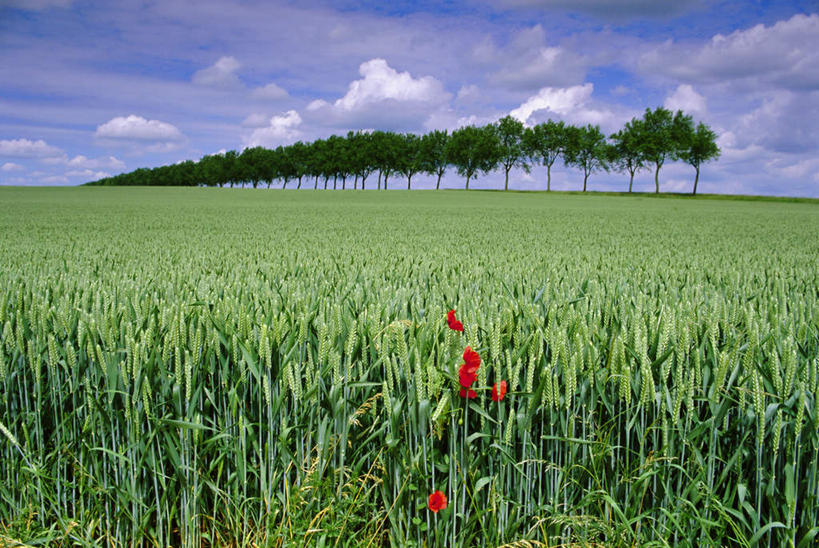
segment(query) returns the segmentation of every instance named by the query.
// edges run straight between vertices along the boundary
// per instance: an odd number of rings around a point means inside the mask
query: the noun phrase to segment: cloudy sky
[[[509,113],[531,124],[550,118],[577,124],[598,124],[609,134],[648,107],[680,108],[709,125],[718,133],[723,157],[702,170],[701,192],[819,196],[819,3],[815,0],[729,2],[716,0],[533,0],[364,1],[160,0],[152,1],[0,0],[0,185],[69,185],[141,167],[172,163],[219,151],[257,145],[274,146],[362,128],[416,132],[490,122]],[[662,190],[690,191],[694,168],[674,163],[661,171]],[[594,174],[590,180],[591,190],[622,190],[627,182],[621,174]],[[553,188],[576,189],[583,184],[578,170],[560,168],[553,175]],[[514,176],[512,187],[531,189],[544,187],[544,167]],[[653,190],[652,174],[643,171],[634,183],[637,190]],[[502,185],[501,174],[480,177],[475,188]],[[445,184],[461,186],[462,181],[451,175]],[[418,176],[418,187],[434,183]]]

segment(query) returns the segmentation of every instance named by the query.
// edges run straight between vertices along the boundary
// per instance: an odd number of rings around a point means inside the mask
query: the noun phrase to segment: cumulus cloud
[[[10,140],[0,140],[0,157],[27,158],[32,158],[43,159],[60,157],[65,154],[61,149],[47,144],[44,140],[38,140],[34,141],[27,139],[14,139]]]
[[[88,158],[82,155],[79,155],[67,161],[66,164],[69,168],[83,170],[98,170],[102,169],[121,170],[126,168],[125,163],[113,156],[94,158]]]
[[[685,84],[680,84],[672,94],[667,97],[664,103],[664,107],[672,111],[681,110],[688,114],[696,114],[702,116],[706,111],[706,102],[705,97],[695,91],[691,85]]]
[[[214,64],[207,68],[199,70],[193,74],[192,81],[195,84],[204,86],[224,88],[232,88],[241,87],[241,82],[236,72],[241,66],[237,59],[231,56],[223,56],[217,60]]]
[[[281,115],[273,116],[269,121],[268,125],[254,130],[245,141],[247,147],[262,146],[270,147],[289,143],[295,141],[301,134],[299,127],[303,121],[300,116],[295,110],[291,110]]]
[[[130,115],[126,117],[116,117],[97,127],[95,134],[97,138],[114,141],[126,142],[159,143],[177,143],[184,140],[184,135],[174,125],[157,120],[149,120],[137,115]]]
[[[70,170],[65,173],[65,177],[81,177],[88,181],[101,179],[110,176],[110,173],[103,171],[97,171],[90,169],[84,169],[80,170]]]
[[[25,168],[21,165],[11,162],[7,162],[0,166],[0,171],[7,172],[19,171],[23,171]]]
[[[705,44],[677,43],[670,40],[643,54],[637,63],[640,70],[647,74],[662,74],[687,83],[721,83],[726,81],[743,82],[757,89],[762,84],[772,84],[778,87],[806,90],[819,88],[819,49],[809,46],[816,43],[816,38],[819,34],[819,14],[797,15],[769,26],[760,24],[748,29],[738,30],[727,35],[718,34]]]
[[[414,77],[408,72],[399,72],[388,65],[385,59],[373,59],[360,65],[359,72],[362,78],[351,83],[346,94],[332,103],[322,100],[313,101],[307,107],[306,115],[318,122],[333,126],[350,127],[375,127],[385,129],[403,129],[420,127],[433,111],[445,105],[451,98],[451,94],[446,92],[441,82],[431,76]]]
[[[276,100],[284,99],[289,97],[288,92],[276,84],[274,83],[270,83],[262,87],[257,88],[252,91],[252,96],[259,99]]]
[[[521,55],[511,55],[502,62],[502,68],[490,76],[490,81],[511,89],[528,90],[536,89],[546,86],[562,86],[581,82],[585,76],[585,64],[578,55],[559,47],[540,47]]]
[[[785,90],[780,90],[768,94],[757,108],[739,117],[735,130],[737,145],[742,148],[755,144],[776,152],[791,153],[819,152],[819,91],[805,95]]]
[[[580,83],[584,80],[588,63],[583,57],[566,48],[548,44],[546,38],[546,33],[540,24],[518,31],[510,42],[502,47],[498,47],[491,38],[486,38],[473,48],[472,56],[475,61],[486,66],[489,82],[495,85],[514,90],[529,91],[535,90],[548,86],[561,87]]]
[[[269,118],[267,115],[260,113],[252,113],[243,120],[241,125],[244,127],[257,128],[268,126]]]
[[[552,118],[562,120],[572,124],[581,125],[600,125],[604,131],[613,130],[635,114],[624,107],[600,103],[592,99],[593,83],[587,83],[583,85],[560,88],[546,87],[528,99],[517,108],[508,113],[528,125],[532,125]]]

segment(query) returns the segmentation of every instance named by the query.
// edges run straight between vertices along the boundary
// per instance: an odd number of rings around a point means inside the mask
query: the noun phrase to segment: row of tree
[[[691,116],[660,107],[646,110],[642,118],[634,118],[621,129],[607,138],[596,125],[578,127],[550,120],[529,128],[511,115],[483,127],[467,126],[451,132],[436,130],[421,136],[380,131],[347,133],[346,137],[335,135],[308,143],[300,142],[271,149],[256,147],[205,156],[197,162],[189,161],[150,169],[144,168],[89,183],[100,185],[215,186],[251,184],[255,189],[260,184],[281,181],[283,189],[292,182],[300,189],[304,180],[312,180],[313,188],[327,188],[331,179],[333,188],[347,189],[349,179],[353,179],[353,189],[364,188],[369,177],[377,173],[377,189],[388,189],[388,181],[397,175],[404,177],[409,190],[414,176],[421,173],[437,177],[436,189],[440,188],[441,178],[451,166],[464,178],[466,190],[475,177],[501,168],[505,175],[504,189],[508,189],[510,170],[519,168],[529,172],[534,165],[546,166],[546,189],[551,190],[551,168],[561,157],[565,165],[579,168],[583,174],[583,191],[587,191],[588,179],[593,172],[612,170],[629,174],[629,193],[632,189],[635,173],[653,167],[655,190],[659,194],[659,173],[665,162],[680,160],[690,164],[696,171],[692,190],[696,194],[701,164],[719,156],[715,133],[702,122],[695,125]]]

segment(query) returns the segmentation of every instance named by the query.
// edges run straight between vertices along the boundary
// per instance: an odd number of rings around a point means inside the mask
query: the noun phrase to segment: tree
[[[641,120],[633,119],[626,123],[625,127],[609,137],[613,143],[611,150],[611,165],[617,172],[629,172],[630,178],[628,192],[632,193],[634,174],[644,168],[646,160],[640,145],[641,125]]]
[[[440,189],[440,185],[441,179],[449,164],[447,153],[447,145],[449,136],[446,130],[435,130],[422,136],[420,145],[421,151],[422,172],[437,176],[436,190]]]
[[[293,176],[297,178],[298,182],[297,189],[300,189],[302,184],[302,178],[310,174],[309,161],[309,146],[298,140],[297,142],[285,148],[287,156],[293,167]]]
[[[685,144],[680,154],[681,159],[695,168],[696,171],[692,195],[696,195],[701,164],[718,158],[721,152],[716,142],[716,135],[705,123],[699,122],[697,127],[689,132],[684,141]]]
[[[675,114],[661,106],[654,110],[646,109],[640,128],[640,149],[646,160],[655,165],[655,192],[659,194],[659,171],[667,159],[674,160],[678,159],[685,145],[684,141],[687,130],[687,126],[691,126],[691,117],[683,114],[679,109]]]
[[[600,130],[599,126],[588,125],[584,127],[570,127],[568,133],[567,147],[565,153],[565,160],[567,165],[573,165],[583,170],[584,175],[583,192],[586,192],[588,178],[591,173],[602,170],[609,171],[608,161],[610,154],[605,135]]]
[[[499,160],[499,139],[493,125],[481,127],[466,126],[454,131],[447,144],[447,157],[450,163],[455,166],[459,174],[467,179],[465,189],[469,190],[469,182],[480,171],[488,173],[497,167]]]
[[[563,121],[556,122],[549,120],[524,131],[523,141],[526,152],[533,161],[539,160],[547,169],[547,191],[550,191],[551,175],[551,168],[557,158],[565,152],[567,138],[566,127]]]
[[[405,134],[400,136],[401,140],[400,148],[397,160],[397,170],[407,178],[407,189],[411,190],[411,180],[414,175],[422,170],[422,166],[420,142],[420,138],[414,134]]]
[[[524,128],[523,123],[519,120],[508,115],[499,120],[496,125],[496,130],[499,142],[499,163],[503,166],[505,173],[505,182],[504,191],[508,190],[509,174],[510,170],[514,167],[518,167],[524,169],[528,174],[529,168],[523,142]]]
[[[369,133],[358,131],[354,132],[350,131],[347,135],[348,145],[348,152],[350,159],[351,171],[355,176],[354,188],[357,188],[358,178],[361,177],[362,190],[365,189],[366,178],[371,174],[373,170],[372,139]]]

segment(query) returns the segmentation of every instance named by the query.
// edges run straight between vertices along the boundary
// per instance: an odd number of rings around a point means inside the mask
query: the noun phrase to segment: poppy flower
[[[492,390],[492,399],[494,402],[498,402],[504,399],[507,391],[507,385],[506,381],[500,381],[500,383],[494,383]]]
[[[464,364],[460,367],[467,372],[474,374],[480,366],[481,360],[479,354],[471,349],[471,347],[467,346],[463,354]]]
[[[477,397],[477,394],[475,390],[463,388],[460,391],[460,397],[463,398],[473,399]]]
[[[449,328],[455,331],[464,332],[463,324],[457,320],[455,314],[455,310],[450,310],[447,315],[447,323]]]
[[[473,384],[476,379],[476,373],[471,373],[465,370],[463,365],[459,371],[459,381],[462,387],[469,388]]]
[[[446,508],[447,506],[447,498],[440,490],[436,490],[436,491],[429,495],[428,502],[428,506],[431,511],[435,513]]]

